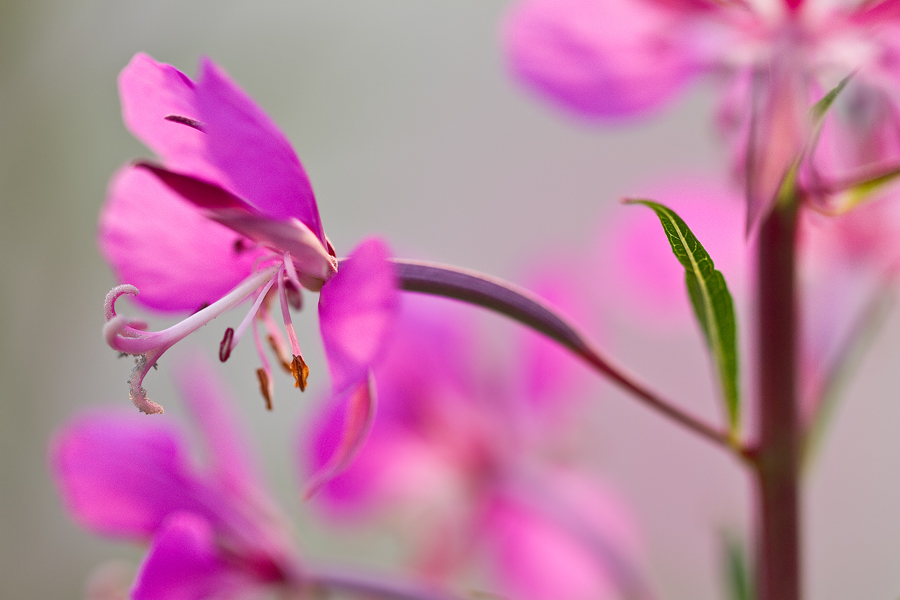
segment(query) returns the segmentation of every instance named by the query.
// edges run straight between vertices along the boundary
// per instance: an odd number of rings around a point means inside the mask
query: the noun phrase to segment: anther
[[[228,327],[225,331],[222,341],[220,342],[219,355],[220,362],[226,362],[230,356],[232,349],[232,342],[234,335],[234,328]]]
[[[268,375],[264,368],[258,368],[256,371],[257,376],[260,386],[261,393],[266,403],[267,410],[271,411],[273,407],[270,392],[270,383]]]
[[[290,368],[295,380],[295,387],[299,387],[301,391],[305,391],[307,384],[307,380],[309,372],[309,368],[300,355],[294,355]]]
[[[195,129],[202,132],[204,131],[204,125],[200,122],[190,118],[178,115],[169,115],[165,117],[165,120],[181,124],[186,125]]]

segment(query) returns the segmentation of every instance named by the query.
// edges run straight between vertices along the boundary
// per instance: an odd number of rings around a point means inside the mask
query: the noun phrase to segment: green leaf
[[[900,169],[893,169],[857,183],[848,188],[848,200],[844,208],[845,211],[857,206],[869,199],[884,188],[889,184],[894,182],[900,175]]]
[[[717,368],[732,435],[736,437],[740,412],[736,323],[733,301],[722,273],[715,269],[713,260],[682,219],[671,209],[650,200],[635,199],[624,201],[628,204],[642,204],[654,210],[659,218],[674,254],[684,267],[686,284],[696,317],[702,329]]]
[[[722,533],[723,566],[727,597],[730,600],[754,600],[755,596],[749,561],[745,547],[733,534]]]
[[[825,116],[839,95],[844,89],[853,75],[853,73],[845,77],[832,89],[828,92],[818,101],[814,104],[810,110],[810,116],[815,127],[820,126]]]

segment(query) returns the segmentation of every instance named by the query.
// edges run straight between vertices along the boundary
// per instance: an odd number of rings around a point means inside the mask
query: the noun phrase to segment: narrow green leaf
[[[844,207],[844,211],[855,207],[871,198],[877,193],[896,180],[900,175],[900,169],[893,169],[856,183],[847,189],[848,196],[848,200]]]
[[[717,368],[732,435],[737,435],[740,411],[736,323],[733,301],[722,273],[716,270],[712,259],[683,220],[671,209],[650,200],[636,199],[625,201],[629,204],[642,204],[652,209],[658,216],[675,256],[684,267],[687,290],[697,319],[703,331]]]
[[[751,570],[747,553],[744,545],[734,535],[727,533],[722,533],[723,566],[727,597],[730,600],[754,600],[755,596]]]
[[[845,77],[832,89],[828,92],[818,101],[814,104],[810,110],[810,116],[815,126],[819,126],[827,113],[839,95],[844,89],[854,74],[854,72]]]

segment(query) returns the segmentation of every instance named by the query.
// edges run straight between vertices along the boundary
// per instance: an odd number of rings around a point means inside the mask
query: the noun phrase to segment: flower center
[[[281,256],[271,255],[261,260],[251,275],[220,299],[169,328],[159,331],[147,331],[147,323],[116,314],[115,303],[123,294],[138,296],[139,290],[134,286],[126,284],[115,287],[107,294],[104,305],[107,323],[104,327],[104,336],[109,346],[121,353],[138,357],[128,382],[130,398],[137,408],[147,414],[163,413],[163,407],[148,398],[142,385],[144,377],[170,347],[249,297],[256,296],[250,310],[236,329],[227,328],[219,347],[219,358],[224,363],[247,329],[252,326],[255,344],[262,366],[257,371],[261,392],[270,410],[273,391],[271,371],[256,323],[261,322],[267,331],[269,344],[285,370],[293,374],[296,386],[305,391],[309,370],[303,359],[290,314],[290,307],[300,308],[302,301],[300,294],[301,285],[291,255],[286,252]],[[289,343],[287,347],[270,313],[269,306],[276,292],[280,302],[283,324]]]

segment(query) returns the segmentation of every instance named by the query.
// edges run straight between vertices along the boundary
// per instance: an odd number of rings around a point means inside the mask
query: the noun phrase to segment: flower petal
[[[73,519],[94,532],[120,538],[143,540],[149,538],[168,514],[180,508],[203,512],[202,503],[209,491],[190,471],[181,437],[168,422],[114,412],[88,414],[75,420],[56,433],[51,445],[49,457],[52,472],[65,504]]]
[[[571,399],[578,397],[577,388],[591,376],[582,362],[568,350],[552,340],[529,329],[523,328],[517,332],[520,357],[516,364],[520,366],[516,380],[520,385],[522,399],[530,403],[531,408],[538,410],[540,422],[546,427],[546,418],[571,406]],[[526,279],[526,288],[534,292],[550,305],[572,318],[573,323],[587,323],[591,312],[585,304],[586,291],[582,286],[584,279],[577,274],[583,272],[580,265],[572,265],[570,257],[553,257],[540,267],[531,269],[530,275]]]
[[[205,58],[201,63],[199,82],[195,83],[172,66],[157,62],[145,54],[137,54],[122,72],[119,82],[124,121],[131,132],[162,158],[168,168],[218,185],[249,202],[266,215],[275,218],[297,218],[311,229],[323,245],[327,246],[313,192],[306,173],[286,138],[256,104],[211,61]]]
[[[673,97],[698,67],[679,13],[662,10],[647,2],[636,0],[526,0],[516,5],[506,20],[504,39],[509,66],[514,75],[540,94],[583,116],[595,118],[611,118],[633,115],[660,106]]]
[[[306,225],[297,219],[276,219],[262,214],[256,209],[217,185],[146,162],[138,162],[137,166],[150,172],[175,193],[201,210],[206,217],[223,225],[239,234],[280,254],[285,251],[290,252],[302,283],[311,291],[319,291],[324,283],[336,273],[336,262],[326,247]]]
[[[197,104],[207,137],[207,158],[219,168],[224,178],[220,181],[228,189],[250,202],[263,213],[274,218],[296,218],[308,226],[326,246],[325,238],[312,189],[306,173],[288,141],[271,120],[222,70],[209,59],[201,61],[199,81],[197,87]]]
[[[367,380],[361,382],[347,394],[344,400],[347,404],[342,432],[333,453],[326,463],[312,476],[307,484],[304,496],[309,499],[324,485],[347,468],[359,452],[371,430],[376,407],[376,398],[374,380],[370,374]]]
[[[398,308],[399,297],[394,267],[388,260],[390,253],[384,241],[373,238],[361,243],[341,265],[338,272],[322,289],[319,302],[320,328],[336,395],[341,394],[365,379],[369,368],[383,350],[385,339],[394,321]]]
[[[451,479],[443,472],[456,466],[439,466],[444,459],[441,448],[429,443],[426,429],[446,430],[443,424],[435,421],[433,405],[445,402],[449,397],[465,402],[467,392],[476,386],[469,364],[464,360],[472,342],[467,335],[471,324],[462,305],[426,295],[402,294],[397,318],[388,344],[374,371],[378,387],[378,416],[366,441],[365,450],[356,457],[352,464],[322,487],[316,498],[318,504],[340,519],[361,515],[377,505],[420,502],[424,487],[430,495],[442,487],[435,482]],[[305,467],[304,476],[321,470],[331,459],[342,437],[347,408],[342,398],[331,398],[304,429],[298,447],[298,455]],[[455,409],[460,403],[449,402]]]
[[[180,357],[175,366],[174,377],[182,398],[202,436],[211,466],[222,485],[236,496],[246,499],[258,497],[262,489],[260,474],[249,443],[234,411],[234,402],[227,390],[217,378],[212,366],[200,353]]]
[[[196,104],[195,84],[185,75],[170,65],[159,63],[144,53],[137,53],[119,76],[119,88],[125,125],[136,137],[167,162],[176,163],[182,168],[198,175],[214,176],[218,171],[210,167],[203,158],[206,138],[202,131],[166,117],[175,116],[199,122],[200,117]]]
[[[640,545],[633,519],[628,508],[615,494],[573,470],[560,470],[539,481],[552,491],[552,496],[536,503],[532,496],[520,497],[515,494],[497,495],[486,518],[485,533],[496,552],[496,566],[499,577],[511,597],[532,600],[551,597],[566,600],[619,597],[648,597],[638,591],[645,586],[639,568]],[[542,502],[553,499],[556,503],[547,507],[551,512],[542,511]]]
[[[189,512],[180,512],[169,515],[155,536],[145,559],[139,570],[131,595],[134,600],[204,600],[208,598],[236,597],[241,589],[250,585],[250,581],[227,562],[218,549],[211,524],[200,516]]]
[[[210,220],[145,169],[126,167],[115,175],[111,182],[106,203],[101,211],[98,236],[102,253],[113,269],[118,280],[135,286],[142,292],[135,300],[150,308],[165,311],[194,311],[219,299],[252,272],[254,261],[263,254],[263,249],[253,247],[253,243],[227,227]]]

